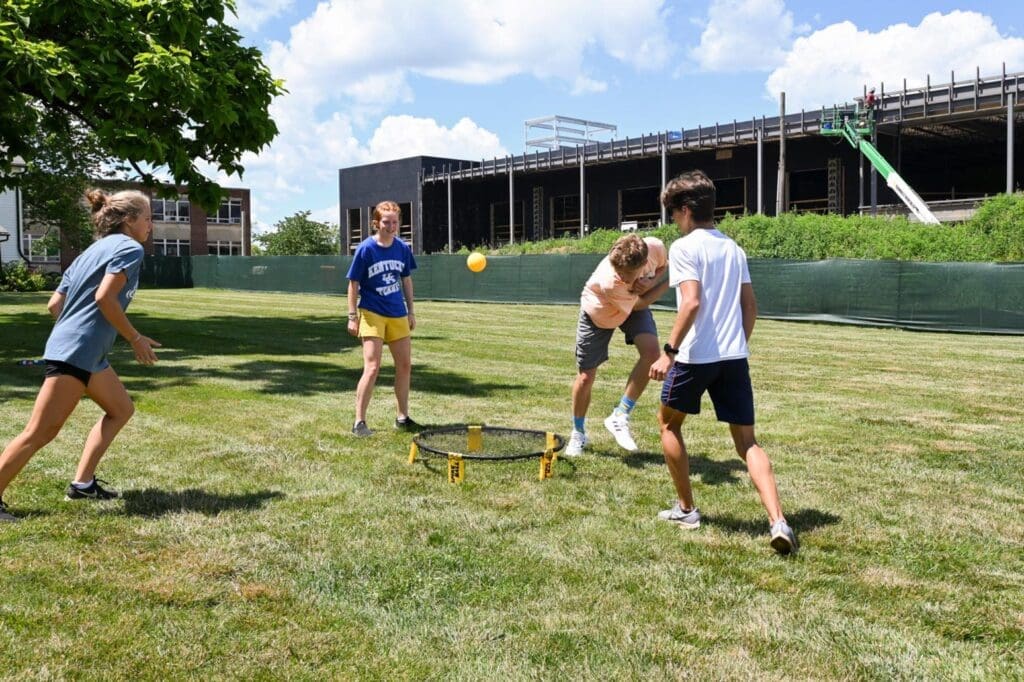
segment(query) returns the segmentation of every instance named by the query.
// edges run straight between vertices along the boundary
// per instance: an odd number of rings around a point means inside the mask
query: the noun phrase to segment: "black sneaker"
[[[21,520],[9,513],[7,505],[0,498],[0,523],[10,523],[17,522]]]
[[[106,500],[119,498],[121,494],[117,491],[112,489],[102,487],[99,483],[110,485],[105,481],[94,478],[90,485],[86,488],[82,489],[70,484],[67,489],[65,499],[67,501],[79,499],[85,499]]]
[[[409,432],[419,432],[423,427],[412,419],[413,418],[407,416],[403,419],[396,418],[395,423],[395,428],[402,431]]]
[[[352,429],[352,433],[358,437],[366,437],[370,436],[374,433],[367,425],[365,421],[359,421],[355,423]]]

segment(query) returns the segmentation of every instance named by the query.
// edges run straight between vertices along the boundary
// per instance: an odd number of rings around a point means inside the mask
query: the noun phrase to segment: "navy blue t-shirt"
[[[386,317],[402,317],[408,314],[402,288],[401,278],[410,276],[416,265],[411,249],[400,238],[395,238],[389,247],[382,247],[372,235],[359,244],[348,272],[347,279],[358,282],[360,296],[359,307]]]
[[[104,317],[95,300],[96,293],[105,275],[124,272],[128,281],[117,296],[123,311],[127,308],[137,289],[144,252],[143,245],[125,234],[111,234],[95,242],[76,258],[64,273],[57,291],[66,295],[64,304],[47,342],[43,357],[47,360],[64,362],[80,369],[94,373],[106,369],[109,365],[106,356],[117,337],[117,331]]]

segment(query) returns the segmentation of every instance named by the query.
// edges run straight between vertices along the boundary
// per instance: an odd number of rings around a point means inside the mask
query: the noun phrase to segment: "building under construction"
[[[858,150],[837,136],[823,135],[836,110],[785,112],[783,97],[778,116],[715,123],[603,141],[592,138],[591,130],[615,133],[613,126],[560,117],[527,121],[553,134],[533,140],[538,151],[480,161],[419,156],[339,170],[340,219],[343,253],[351,253],[368,234],[372,206],[387,198],[402,205],[402,235],[418,253],[585,234],[589,229],[652,226],[665,220],[658,196],[667,179],[691,169],[701,168],[716,182],[719,214],[807,212],[847,215],[855,213],[908,213],[902,202]],[[1024,73],[1006,74],[958,80],[953,73],[947,83],[892,90],[881,88],[871,110],[871,142],[941,220],[964,219],[982,197],[1020,189],[1022,176],[1013,160],[1021,157],[1020,120]]]

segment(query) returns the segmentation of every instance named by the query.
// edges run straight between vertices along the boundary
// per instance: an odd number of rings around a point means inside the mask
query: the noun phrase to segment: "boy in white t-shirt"
[[[661,357],[650,367],[650,378],[664,381],[659,420],[664,455],[679,498],[673,508],[660,512],[658,517],[689,529],[700,527],[700,511],[695,507],[689,477],[688,457],[680,429],[687,414],[699,414],[703,392],[709,392],[718,420],[728,423],[737,453],[743,459],[770,519],[771,546],[782,555],[797,551],[797,538],[783,516],[771,463],[755,437],[753,396],[749,373],[747,343],[756,321],[757,308],[744,251],[731,239],[714,228],[715,190],[713,181],[697,169],[671,180],[660,198],[682,234],[669,250],[669,285],[677,290],[678,313]]]

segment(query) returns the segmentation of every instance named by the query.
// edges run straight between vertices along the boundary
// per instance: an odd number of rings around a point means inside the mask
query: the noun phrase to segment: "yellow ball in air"
[[[467,259],[467,266],[473,273],[478,273],[484,270],[487,264],[486,258],[482,253],[474,252],[469,255]]]

